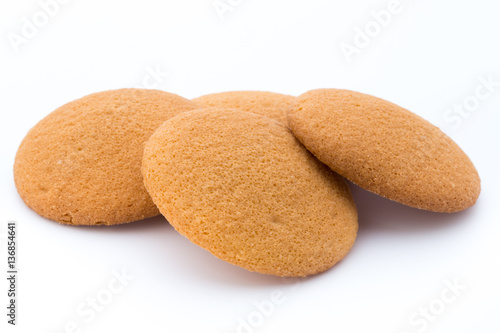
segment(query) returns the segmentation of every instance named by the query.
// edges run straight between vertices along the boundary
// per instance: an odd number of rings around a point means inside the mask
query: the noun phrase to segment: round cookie
[[[354,243],[357,231],[357,211],[345,180],[316,159],[299,143],[286,126],[267,117],[237,110],[207,108],[184,113],[165,122],[151,137],[146,144],[142,167],[145,185],[157,206],[174,228],[193,242],[223,260],[251,271],[282,276],[305,276],[326,270],[343,258]]]
[[[80,225],[110,225],[134,221],[158,215],[159,212],[144,187],[140,169],[144,144],[152,133],[166,120],[182,112],[194,109],[198,107],[194,102],[173,94],[157,90],[135,89],[122,89],[92,94],[64,105],[51,113],[32,128],[21,143],[16,155],[14,166],[14,176],[17,189],[24,202],[37,213],[42,216],[61,223]]]
[[[193,99],[194,102],[206,107],[215,107],[230,108],[267,116],[271,118],[286,124],[286,113],[297,97],[277,93],[262,91],[231,91],[206,95]]]
[[[414,113],[387,101],[368,95],[348,90],[328,89],[317,89],[298,96],[296,105],[289,110],[288,117],[288,124],[295,136],[319,159],[341,175],[368,190],[406,205],[437,212],[457,212],[472,206],[476,201],[480,192],[480,179],[474,165],[458,145],[438,128]]]

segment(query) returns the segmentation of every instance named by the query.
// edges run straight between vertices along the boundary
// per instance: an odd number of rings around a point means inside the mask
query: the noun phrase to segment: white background
[[[399,9],[384,28],[374,24],[373,12],[388,8],[389,0],[337,1],[307,1],[221,0],[233,9],[218,16],[211,0],[172,1],[136,0],[72,0],[60,6],[46,22],[38,0],[0,0],[0,174],[1,268],[6,272],[5,224],[10,220],[18,221],[19,265],[18,326],[12,327],[6,323],[7,286],[5,277],[0,284],[1,332],[63,332],[69,324],[67,332],[239,332],[499,332],[500,293],[499,156],[500,132],[500,86],[485,88],[483,80],[500,81],[500,3],[496,0],[459,1],[401,0]],[[317,87],[347,88],[382,97],[409,109],[436,124],[449,134],[473,160],[482,178],[482,193],[476,206],[458,214],[436,214],[405,207],[352,186],[359,210],[359,234],[355,245],[343,261],[325,273],[298,281],[251,273],[221,261],[184,239],[162,217],[115,227],[69,227],[45,220],[26,207],[17,195],[11,169],[17,147],[27,131],[51,111],[69,101],[97,91],[126,87],[141,87],[145,84],[190,98],[225,90],[266,90],[296,95]],[[109,295],[108,284],[114,282],[114,269],[135,277],[94,316],[77,314],[91,297]],[[341,50],[341,45],[353,44],[358,30],[370,28],[369,42],[358,39],[358,52],[348,59]],[[39,27],[15,49],[11,41],[34,18]],[[453,106],[469,102],[467,114],[453,113]],[[466,287],[454,294],[446,288],[450,282]],[[282,293],[281,301],[270,306],[273,293]],[[430,306],[430,320],[417,314]],[[475,97],[476,90],[490,94],[480,101]],[[155,81],[149,74],[153,70],[162,72]]]

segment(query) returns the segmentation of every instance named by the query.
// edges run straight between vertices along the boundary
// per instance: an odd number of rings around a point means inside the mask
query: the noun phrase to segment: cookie
[[[15,158],[14,171],[15,184],[20,195],[26,204],[41,216],[62,223],[78,225],[110,225],[134,221],[158,215],[159,212],[144,187],[140,169],[144,144],[152,133],[166,120],[182,112],[198,108],[195,103],[176,95],[157,90],[135,89],[122,89],[92,94],[66,104],[48,115],[30,130],[20,145]]]
[[[315,156],[332,169],[363,188],[395,201],[409,206],[436,212],[457,212],[472,206],[476,201],[480,192],[480,178],[472,162],[456,143],[438,128],[419,116],[397,105],[379,98],[353,91],[332,89],[317,89],[298,96],[296,105],[291,108],[288,114],[288,124],[294,134]]]
[[[266,116],[286,124],[286,112],[293,103],[296,97],[277,93],[262,91],[230,91],[205,95],[192,100],[195,102],[206,107],[218,107],[236,109]]]
[[[344,257],[353,244],[357,233],[357,211],[345,180],[321,163],[300,144],[285,125],[266,117],[237,110],[217,108],[207,108],[184,113],[167,121],[151,136],[146,145],[143,159],[142,170],[146,187],[156,205],[174,228],[193,242],[223,260],[251,271],[282,276],[305,276],[326,270]]]

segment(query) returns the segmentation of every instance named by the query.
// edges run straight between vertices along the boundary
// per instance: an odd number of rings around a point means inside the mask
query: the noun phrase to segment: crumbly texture
[[[264,91],[230,91],[205,95],[192,100],[195,102],[206,107],[216,107],[236,109],[257,114],[266,116],[286,124],[286,113],[295,101],[296,97],[282,94]]]
[[[437,212],[457,212],[472,206],[476,201],[480,192],[480,178],[472,162],[456,143],[435,126],[414,113],[387,101],[368,95],[348,90],[320,89],[308,92],[298,97],[296,105],[288,112],[288,124],[295,136],[319,159],[341,175],[368,190],[406,205]]]
[[[178,231],[192,241],[221,259],[251,271],[282,276],[304,276],[324,271],[342,259],[354,243],[358,227],[356,208],[345,180],[316,159],[299,143],[286,126],[267,117],[236,110],[208,108],[184,113],[165,122],[151,137],[145,147],[142,170],[146,187],[160,211],[174,227]]]
[[[158,215],[159,212],[144,187],[140,169],[144,144],[152,133],[166,120],[182,112],[198,108],[195,103],[176,95],[157,90],[135,89],[122,89],[92,94],[62,106],[43,119],[29,131],[18,149],[14,166],[14,176],[17,189],[24,202],[36,212],[42,216],[61,223],[80,225],[110,225],[134,221]]]

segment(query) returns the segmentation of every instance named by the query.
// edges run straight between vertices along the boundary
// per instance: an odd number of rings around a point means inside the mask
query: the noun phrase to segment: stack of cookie
[[[457,212],[472,206],[480,194],[480,180],[474,165],[458,145],[436,127],[411,112],[385,100],[348,90],[324,89],[310,91],[298,97],[266,92],[250,91],[213,94],[190,100],[163,91],[140,89],[122,89],[92,94],[67,104],[51,113],[30,130],[19,147],[14,164],[14,178],[19,194],[27,205],[43,217],[62,223],[76,225],[112,225],[140,220],[161,214],[184,236],[221,259],[252,271],[281,276],[306,276],[327,270],[343,258],[353,245],[358,229],[357,210],[344,177],[370,191],[409,206],[437,212]]]

